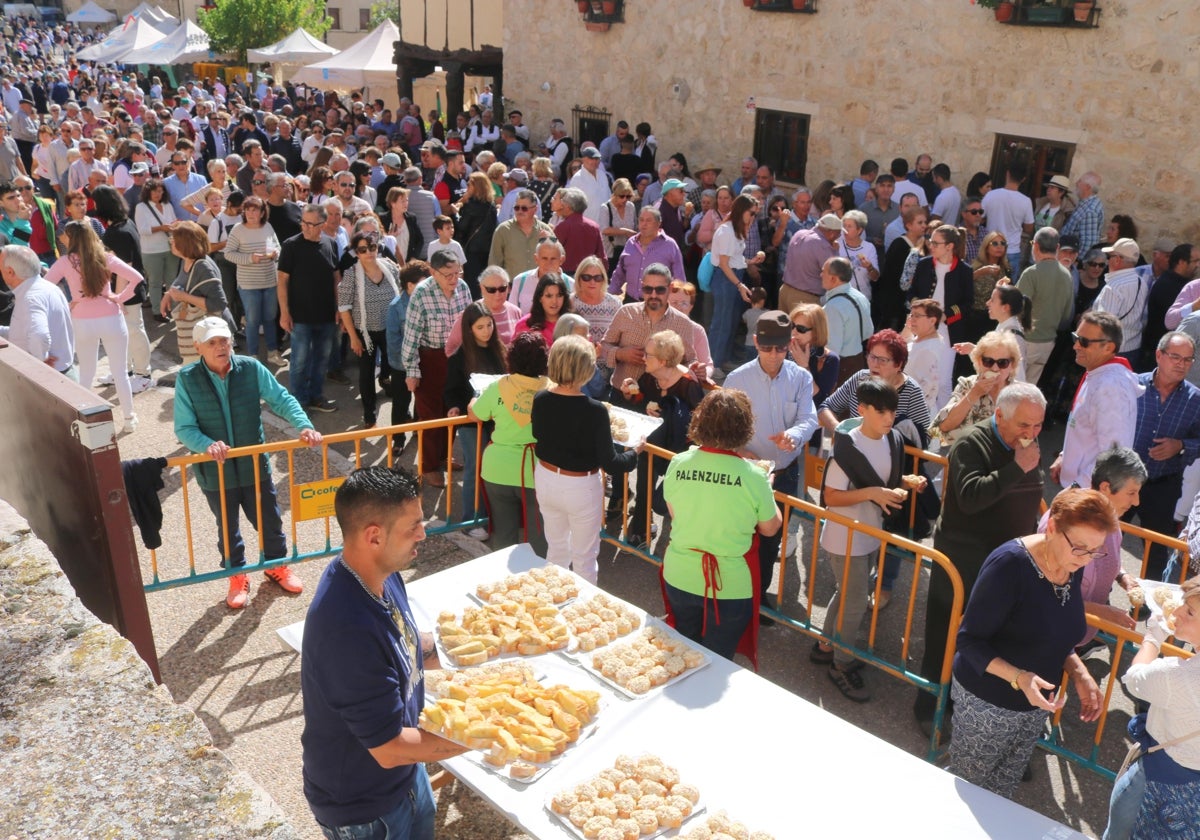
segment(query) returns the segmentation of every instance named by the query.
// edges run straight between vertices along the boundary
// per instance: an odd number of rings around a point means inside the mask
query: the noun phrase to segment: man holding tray
[[[400,572],[412,565],[425,534],[418,479],[401,468],[372,467],[355,470],[337,490],[334,509],[345,541],[342,554],[325,569],[307,614],[302,649],[302,680],[305,726],[302,736],[304,793],[326,838],[403,838],[434,840],[435,805],[424,762],[438,761],[466,752],[466,748],[416,727],[424,701],[424,668],[440,668],[431,635],[418,633]]]

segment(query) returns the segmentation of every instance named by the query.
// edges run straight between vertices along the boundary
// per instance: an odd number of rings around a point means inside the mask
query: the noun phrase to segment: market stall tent
[[[124,56],[133,51],[145,48],[163,39],[166,35],[147,20],[140,17],[130,21],[121,29],[100,42],[77,53],[77,57],[82,60],[106,63],[124,62]]]
[[[320,41],[302,28],[298,28],[279,42],[261,48],[247,50],[248,61],[281,64],[306,64],[322,60],[338,54],[338,50]]]
[[[122,57],[121,61],[126,64],[153,64],[162,66],[189,63],[208,59],[211,54],[209,36],[204,30],[190,20],[186,20],[172,32],[162,39],[145,47],[133,50]]]
[[[88,0],[85,4],[65,18],[70,22],[93,25],[113,22],[118,19],[116,15],[102,8],[92,0]]]
[[[179,20],[168,12],[159,6],[150,4],[143,1],[129,13],[130,15],[138,17],[144,14],[148,15],[156,20],[169,22],[173,25],[179,25]]]
[[[332,57],[304,67],[294,73],[291,80],[327,90],[347,91],[364,88],[366,97],[383,99],[389,108],[397,104],[396,67],[393,60],[395,43],[399,38],[399,30],[394,22],[387,20],[363,39]]]

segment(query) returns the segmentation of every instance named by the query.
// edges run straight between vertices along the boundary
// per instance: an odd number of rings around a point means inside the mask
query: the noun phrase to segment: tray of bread
[[[1139,608],[1144,604],[1148,607],[1152,614],[1161,614],[1168,621],[1168,626],[1173,628],[1173,613],[1183,604],[1182,588],[1177,584],[1164,583],[1150,580],[1141,580],[1139,585],[1128,592],[1129,600],[1134,607]]]
[[[645,442],[648,436],[658,428],[663,422],[662,418],[650,416],[615,406],[610,403],[604,403],[609,415],[610,427],[613,439],[616,443],[629,448],[634,448]]]
[[[688,641],[674,630],[655,619],[647,617],[644,628],[631,638],[606,646],[580,658],[580,664],[591,673],[627,697],[638,698],[680,681],[711,663],[709,654]]]
[[[711,840],[711,838],[735,837],[749,840],[775,840],[775,835],[762,831],[752,831],[744,824],[733,819],[724,811],[720,811],[689,822],[688,826],[678,835],[680,840]]]
[[[521,662],[501,662],[455,672],[431,672],[427,674],[426,705],[420,716],[419,727],[470,749],[464,756],[474,763],[521,784],[529,784],[550,770],[567,750],[594,734],[601,705],[601,693],[535,678],[533,668]]]
[[[486,388],[494,382],[502,378],[503,374],[494,374],[472,373],[469,376],[469,382],[473,389],[476,396],[481,395]]]
[[[511,574],[500,580],[479,584],[472,595],[481,603],[502,603],[506,601],[519,601],[528,597],[540,598],[558,606],[568,603],[579,594],[578,579],[568,571],[556,565],[549,564],[543,567],[536,568],[517,574]]]
[[[592,653],[634,633],[642,627],[645,619],[645,613],[599,590],[588,596],[582,596],[562,609],[561,614],[572,634],[573,641],[568,650],[573,657],[591,657]]]
[[[554,604],[544,598],[526,596],[518,600],[509,599],[478,605],[468,605],[459,613],[447,610],[438,614],[435,636],[438,653],[442,660],[458,667],[476,666],[497,658],[534,656],[565,649],[570,641],[569,629]]]
[[[635,840],[639,838],[676,837],[684,821],[703,810],[700,792],[695,785],[681,781],[679,772],[656,755],[647,754],[636,758],[625,755],[618,756],[612,765],[585,779],[550,796],[545,803],[546,809],[575,837],[603,840]]]

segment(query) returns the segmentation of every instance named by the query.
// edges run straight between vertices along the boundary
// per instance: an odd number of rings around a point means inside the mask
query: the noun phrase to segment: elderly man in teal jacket
[[[174,428],[179,441],[191,452],[208,454],[214,462],[196,464],[197,480],[221,530],[222,514],[218,470],[225,471],[225,519],[228,524],[228,567],[239,568],[245,566],[245,547],[240,531],[239,507],[253,526],[258,528],[257,509],[262,508],[261,550],[268,561],[286,557],[286,541],[267,456],[228,458],[229,449],[265,443],[261,414],[261,403],[300,430],[300,440],[315,448],[322,439],[295,398],[254,358],[233,355],[231,330],[222,318],[208,317],[196,322],[193,335],[200,360],[181,369],[176,382]],[[245,607],[249,594],[249,577],[243,573],[231,576],[226,604],[234,610]],[[289,593],[300,593],[304,586],[287,565],[266,570],[265,575]],[[218,540],[218,549],[225,557],[226,542],[224,533]],[[255,492],[255,470],[259,475],[259,493]]]

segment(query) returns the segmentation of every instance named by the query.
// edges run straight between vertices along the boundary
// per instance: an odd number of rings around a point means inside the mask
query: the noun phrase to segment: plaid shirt
[[[141,128],[144,140],[155,147],[160,147],[163,142],[163,127],[161,122],[156,122],[153,126],[142,124]]]
[[[619,349],[631,347],[644,348],[650,335],[663,330],[670,330],[679,335],[684,345],[684,365],[696,360],[693,322],[681,312],[669,306],[658,322],[652,322],[645,310],[645,302],[624,304],[613,318],[604,337],[601,351],[603,364],[614,371],[610,382],[617,388],[627,378],[638,379],[645,370],[644,366],[617,361],[617,353]]]
[[[1167,476],[1181,474],[1200,454],[1200,389],[1184,379],[1164,401],[1154,385],[1154,371],[1138,374],[1138,382],[1146,387],[1137,404],[1137,423],[1132,447],[1146,465],[1150,481]],[[1155,460],[1148,456],[1156,438],[1172,438],[1182,441],[1183,449],[1179,455],[1166,460]]]
[[[981,246],[986,233],[982,225],[973,237],[969,232],[964,236],[965,252],[965,262],[969,265],[973,264],[978,257]]]
[[[458,280],[453,294],[448,299],[437,281],[430,277],[421,281],[414,289],[408,305],[404,328],[404,336],[401,353],[403,368],[409,378],[421,378],[419,352],[421,348],[443,349],[451,328],[457,316],[471,304],[472,298],[468,285],[462,279]]]
[[[1099,196],[1093,195],[1080,202],[1062,229],[1061,235],[1073,234],[1079,237],[1080,243],[1079,256],[1086,255],[1089,250],[1101,241],[1102,229],[1104,222],[1104,211]]]

